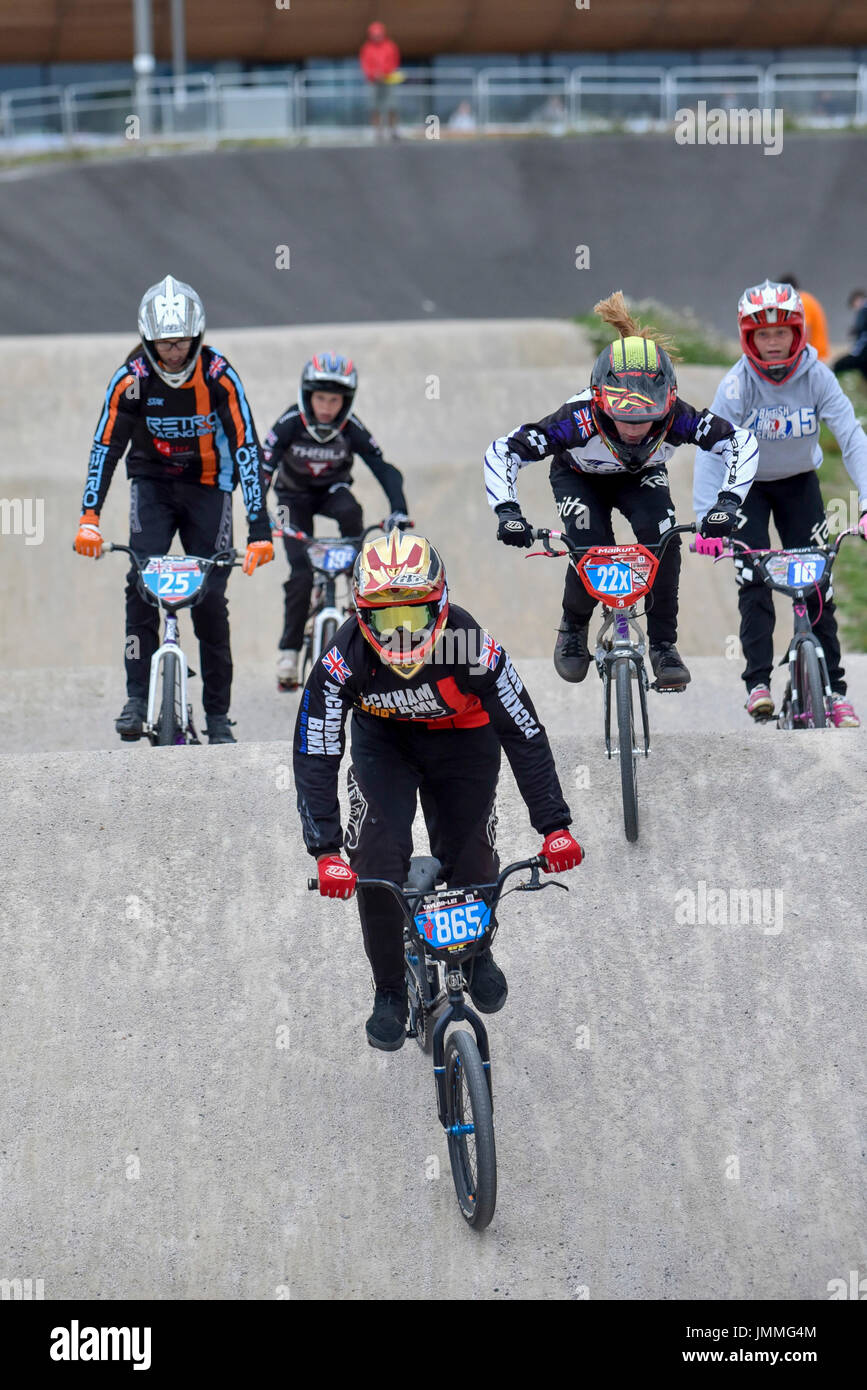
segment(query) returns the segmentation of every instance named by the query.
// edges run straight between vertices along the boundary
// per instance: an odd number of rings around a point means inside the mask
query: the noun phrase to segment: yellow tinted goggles
[[[422,604],[420,605],[405,605],[371,609],[367,610],[366,616],[372,629],[381,637],[387,637],[401,628],[414,634],[432,626],[435,619],[433,605]]]

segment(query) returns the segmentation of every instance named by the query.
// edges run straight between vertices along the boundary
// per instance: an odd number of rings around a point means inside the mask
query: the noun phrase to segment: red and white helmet
[[[807,342],[803,304],[800,295],[790,284],[773,282],[766,279],[762,284],[746,289],[738,303],[738,321],[740,341],[743,351],[758,374],[767,380],[779,384],[788,379],[795,371]],[[790,355],[772,362],[764,360],[757,352],[754,342],[754,333],[759,327],[792,327],[793,333]]]

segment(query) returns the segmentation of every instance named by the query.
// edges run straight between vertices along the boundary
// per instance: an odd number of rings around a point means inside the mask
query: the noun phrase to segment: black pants
[[[362,509],[346,484],[336,484],[333,489],[293,494],[277,493],[281,523],[284,529],[300,530],[312,535],[315,515],[322,515],[337,521],[341,536],[358,536],[363,528]],[[278,647],[282,650],[300,651],[303,641],[304,629],[309,610],[313,580],[313,571],[303,542],[284,535],[284,545],[291,569],[290,577],[284,584],[284,630]]]
[[[206,557],[232,545],[232,494],[199,484],[145,478],[132,479],[130,513],[130,548],[142,557],[167,554],[176,532],[186,553]],[[208,580],[206,595],[190,610],[195,634],[199,643],[205,714],[225,714],[229,711],[233,668],[232,664],[226,586],[230,570],[215,570]],[[147,700],[151,659],[160,641],[160,611],[141,597],[136,586],[136,572],[131,568],[126,579],[126,672],[128,697]]]
[[[611,520],[612,510],[616,508],[629,522],[638,541],[649,547],[656,544],[676,520],[669,489],[667,470],[662,465],[638,474],[590,475],[556,462],[551,465],[550,480],[565,531],[573,543],[583,546],[615,544]],[[653,589],[645,601],[649,641],[652,647],[667,641],[674,642],[677,636],[678,588],[681,559],[679,537],[675,537],[666,548]],[[586,590],[571,564],[567,571],[563,602],[564,612],[580,622],[588,620],[597,602]]]
[[[432,730],[421,724],[354,713],[351,731],[352,764],[348,774],[350,813],[345,842],[351,866],[361,876],[384,878],[403,886],[413,848],[412,827],[419,793],[433,853],[441,862],[447,884],[457,886],[491,881],[499,870],[495,846],[495,800],[500,762],[500,742],[492,728]],[[403,930],[404,916],[391,894],[386,889],[358,889],[358,900],[364,943],[377,987],[399,988],[404,980]]]
[[[740,506],[747,520],[735,533],[736,538],[754,549],[769,548],[769,523],[772,516],[784,548],[827,544],[828,528],[817,474],[813,469],[787,478],[753,483],[745,501]],[[776,617],[772,592],[756,574],[746,557],[735,562],[739,587],[740,638],[746,662],[743,678],[748,690],[758,684],[769,684],[774,661],[773,638]],[[807,605],[813,629],[825,652],[832,689],[842,695],[846,690],[833,600],[827,591],[821,602],[814,590]]]

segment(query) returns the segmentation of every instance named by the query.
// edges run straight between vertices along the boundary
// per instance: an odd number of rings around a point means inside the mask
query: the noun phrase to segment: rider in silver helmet
[[[75,549],[79,554],[98,557],[102,548],[99,518],[116,465],[129,446],[126,470],[131,481],[130,548],[143,558],[167,553],[177,532],[186,553],[207,557],[232,545],[232,493],[240,482],[248,521],[248,541],[243,570],[247,573],[274,558],[258,438],[241,381],[225,357],[203,342],[206,315],[200,297],[192,287],[169,275],[145,291],[137,314],[141,340],[110,379],[92,447]],[[226,585],[229,569],[213,572],[206,595],[190,612],[199,641],[206,728],[210,743],[235,743],[228,715],[232,676]],[[128,573],[126,593],[126,654],[127,702],[115,726],[123,741],[139,740],[146,718],[150,662],[159,642],[159,613],[139,594],[135,567]]]

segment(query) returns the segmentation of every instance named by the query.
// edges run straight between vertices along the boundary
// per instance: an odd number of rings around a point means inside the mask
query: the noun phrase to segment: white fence
[[[812,126],[867,124],[867,64],[806,63],[717,67],[703,66],[655,67],[567,66],[413,69],[390,91],[396,119],[403,134],[541,129],[555,133],[621,125],[642,130],[672,123],[677,111],[706,101],[708,108],[781,108],[793,122]],[[179,81],[167,77],[13,90],[0,95],[0,139],[7,148],[115,144],[134,139],[176,141],[246,138],[312,138],[369,127],[372,107],[371,90],[359,72],[340,68],[308,71],[268,70],[243,74],[198,74]]]

